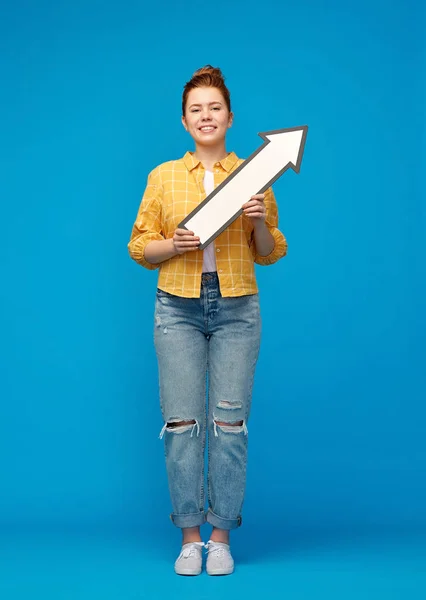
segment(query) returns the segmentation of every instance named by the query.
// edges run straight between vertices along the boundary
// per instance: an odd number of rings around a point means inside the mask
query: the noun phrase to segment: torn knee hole
[[[169,421],[166,425],[167,429],[173,429],[179,427],[194,425],[196,424],[196,421],[194,420],[190,420],[192,421],[182,421],[174,422],[176,421],[170,422]]]
[[[242,408],[242,404],[240,401],[236,400],[232,401],[226,400],[220,400],[217,405],[217,408],[221,408],[226,410],[233,409],[238,409]]]
[[[228,433],[237,434],[244,433],[244,435],[247,435],[248,431],[244,420],[240,420],[235,422],[228,422],[217,420],[215,417],[213,420],[214,429],[214,433],[215,437],[218,437],[218,428],[224,433]]]
[[[197,429],[197,437],[200,431],[200,426],[198,421],[194,419],[185,421],[187,420],[172,419],[172,420],[166,422],[163,427],[160,434],[160,440],[166,431],[175,434],[181,434],[191,431],[191,436],[192,438],[195,429]]]

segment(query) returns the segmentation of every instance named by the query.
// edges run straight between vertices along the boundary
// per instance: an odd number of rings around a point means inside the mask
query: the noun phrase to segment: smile
[[[212,126],[204,126],[200,128],[200,132],[201,131],[205,133],[209,133],[215,130],[216,128]]]

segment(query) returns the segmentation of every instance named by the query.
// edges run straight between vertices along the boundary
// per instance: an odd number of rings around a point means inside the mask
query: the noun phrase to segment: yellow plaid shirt
[[[133,227],[127,249],[132,259],[142,266],[150,270],[159,268],[158,287],[171,294],[189,298],[200,297],[201,279],[203,263],[203,250],[193,251],[178,255],[158,264],[153,264],[146,261],[144,255],[145,248],[150,241],[172,238],[179,223],[206,198],[206,194],[203,184],[205,170],[201,162],[194,157],[193,153],[187,152],[182,159],[170,161],[157,166],[148,176],[148,180]],[[255,274],[254,263],[261,265],[271,265],[287,254],[287,242],[284,236],[278,229],[278,210],[273,192],[270,187],[265,193],[266,223],[275,240],[274,250],[267,256],[260,256],[256,249],[253,234],[253,226],[249,218],[242,214],[214,240],[216,263],[222,297],[242,296],[257,293],[258,289]],[[232,151],[221,161],[214,165],[214,183],[215,187],[225,180],[244,160],[237,157]],[[250,199],[242,197],[241,205]]]

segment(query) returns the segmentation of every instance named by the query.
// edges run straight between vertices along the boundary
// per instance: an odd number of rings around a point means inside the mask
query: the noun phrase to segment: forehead
[[[195,88],[190,91],[188,95],[187,102],[187,106],[194,104],[206,104],[215,102],[219,102],[224,103],[224,98],[220,90],[216,88],[208,87],[202,87],[200,88]]]

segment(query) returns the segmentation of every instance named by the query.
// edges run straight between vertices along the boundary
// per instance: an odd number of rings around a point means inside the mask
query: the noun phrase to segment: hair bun
[[[208,64],[194,72],[192,78],[204,75],[209,75],[215,78],[219,78],[225,81],[225,79],[220,68],[214,67],[213,66]]]

